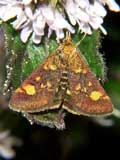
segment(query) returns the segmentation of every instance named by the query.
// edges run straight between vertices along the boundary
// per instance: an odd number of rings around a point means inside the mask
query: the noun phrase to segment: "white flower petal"
[[[103,17],[106,16],[107,13],[105,7],[104,9],[103,5],[96,1],[95,3],[94,1],[94,5],[90,5],[89,9],[89,13],[94,16],[99,16]]]
[[[72,25],[76,25],[76,20],[74,14],[75,16],[75,8],[73,4],[73,1],[70,1],[69,4],[67,0],[64,6],[69,18]]]
[[[54,20],[54,8],[51,7],[53,6],[47,5],[49,6],[45,5],[40,5],[40,9],[42,13],[42,14],[47,22],[48,23],[52,23]]]
[[[8,159],[14,158],[15,154],[15,152],[12,148],[13,146],[17,146],[22,144],[21,140],[15,137],[13,137],[10,135],[10,131],[6,130],[7,131],[0,132],[0,158],[2,155],[3,158]]]
[[[5,130],[7,131],[0,132],[0,140],[2,140],[9,136],[10,133],[9,130]]]
[[[55,30],[56,34],[57,34],[57,38],[61,38],[59,39],[63,38],[63,29],[67,29],[68,30],[72,33],[74,33],[74,30],[72,26],[70,26],[70,24],[66,21],[62,15],[61,13],[60,15],[60,11],[59,13],[56,9],[55,12],[55,18],[53,23],[51,24],[48,23],[48,24],[51,29],[51,30]]]
[[[83,12],[80,8],[76,10],[76,14],[75,14],[77,19],[81,20],[79,21],[88,22],[89,20],[89,16],[84,10]]]
[[[45,22],[44,17],[40,14],[41,15],[37,15],[39,16],[35,18],[37,19],[34,19],[33,27],[33,31],[34,31],[36,35],[40,36],[44,35]]]
[[[29,17],[30,20],[33,20],[33,15],[32,11],[31,6],[26,6],[25,9],[26,16]]]
[[[33,1],[31,0],[22,0],[25,5],[27,5],[31,3]]]
[[[78,8],[80,7],[76,4],[71,0],[70,4],[68,0],[66,3],[65,8],[67,13],[69,17],[74,17],[74,22],[72,23],[75,23],[75,20],[78,19],[82,21],[87,22],[89,20],[89,16],[85,13],[87,12],[85,12],[80,8]]]
[[[84,9],[88,7],[89,7],[90,3],[89,4],[89,0],[75,0],[76,4],[77,4],[81,7],[80,8]]]
[[[104,27],[100,25],[99,27],[103,34],[106,35],[107,35],[107,32]]]
[[[49,39],[53,31],[51,28],[48,28],[48,34],[47,36]]]
[[[98,29],[103,22],[103,19],[100,17],[93,17],[95,18],[91,18],[91,21],[90,19],[89,23],[92,27],[92,28],[96,30],[97,29]]]
[[[44,27],[45,29],[45,22],[46,24],[44,17],[41,15],[39,15],[34,23],[37,25],[35,26],[39,26],[38,27],[43,29]]]
[[[33,41],[35,44],[39,44],[41,42],[41,38],[43,37],[37,35],[33,33],[32,37]]]
[[[73,15],[69,14],[68,15],[69,19],[71,23],[71,24],[75,26],[76,24],[76,20]]]
[[[89,34],[92,34],[92,31],[88,23],[82,23],[79,25],[81,32],[91,35]]]
[[[64,38],[64,34],[63,30],[60,29],[55,31],[57,36],[57,40]]]
[[[25,25],[26,20],[27,22],[27,18],[24,13],[25,12],[21,12],[21,14],[17,16],[16,20],[11,23],[16,30],[21,28],[24,23]]]
[[[15,8],[16,7],[7,6],[6,9],[5,7],[3,12],[2,10],[3,14],[1,17],[1,18],[3,21],[7,21],[12,18],[13,18],[17,15],[16,14],[18,8],[17,7]]]
[[[34,25],[33,28],[34,31],[36,35],[41,36],[45,35],[44,34],[44,28],[40,28],[40,27]]]
[[[107,5],[108,5],[109,9],[113,11],[118,12],[120,11],[120,6],[114,1],[116,0],[104,0]]]
[[[60,29],[64,28],[69,27],[69,29],[71,29],[70,25],[68,23],[64,18],[62,15],[63,14],[59,14],[61,13],[56,10],[55,14],[55,18],[54,22],[55,26],[60,28]],[[54,27],[54,29],[55,29],[55,28]]]
[[[28,26],[28,27],[22,29],[20,35],[21,40],[25,43],[26,43],[29,37],[32,32],[32,27]]]
[[[0,0],[0,5],[6,5],[11,4],[12,5],[16,4],[20,4],[20,1],[14,0]]]
[[[0,155],[5,158],[8,159],[14,158],[15,157],[15,153],[13,149],[9,148],[6,146],[0,145]]]

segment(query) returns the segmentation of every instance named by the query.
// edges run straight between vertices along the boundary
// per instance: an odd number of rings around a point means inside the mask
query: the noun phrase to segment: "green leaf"
[[[21,74],[22,70],[21,65],[23,60],[26,47],[26,45],[21,42],[19,35],[19,33],[14,30],[10,24],[3,24],[2,26],[5,37],[5,41],[6,57],[6,65],[5,63],[6,71],[6,78],[4,88],[5,91],[12,85],[13,88],[15,88],[20,84],[21,80]]]
[[[28,41],[30,42],[28,43],[26,51],[27,53],[24,59],[22,66],[22,75],[23,79],[29,75],[35,68],[37,68],[38,65],[44,61],[47,57],[48,56],[46,52],[47,48],[46,44],[45,46],[45,41],[44,39],[43,43],[42,43],[39,45],[32,44],[34,43],[32,41]],[[49,41],[48,51],[50,55],[55,49],[56,49],[58,45],[56,41],[51,39]]]

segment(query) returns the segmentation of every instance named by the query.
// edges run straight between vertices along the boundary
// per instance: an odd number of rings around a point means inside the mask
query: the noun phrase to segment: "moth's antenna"
[[[82,41],[83,41],[86,36],[86,33],[85,33],[82,38],[81,40],[76,43],[75,47],[79,46]]]
[[[65,41],[68,41],[66,42],[71,41],[71,36],[70,32],[66,32],[66,36]]]

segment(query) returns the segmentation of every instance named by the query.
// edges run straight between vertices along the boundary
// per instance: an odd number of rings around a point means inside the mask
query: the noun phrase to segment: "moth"
[[[63,123],[64,118],[63,114],[59,114],[59,111],[66,111],[72,113],[72,114],[89,116],[106,115],[110,114],[113,110],[113,106],[111,101],[109,97],[101,85],[99,81],[91,71],[89,66],[80,52],[76,48],[73,44],[70,35],[68,35],[55,51],[41,64],[39,66],[15,91],[11,97],[10,104],[10,108],[15,111],[25,113],[26,117],[32,121],[34,121],[38,123],[41,122],[40,115],[46,112],[52,112],[56,114],[58,118],[55,117],[50,121],[52,126],[58,126],[57,124],[61,125],[57,128],[64,128],[64,121]],[[62,121],[59,123],[59,118]]]

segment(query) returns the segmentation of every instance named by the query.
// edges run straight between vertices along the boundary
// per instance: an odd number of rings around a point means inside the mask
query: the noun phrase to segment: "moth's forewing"
[[[16,111],[21,112],[27,112],[31,113],[38,112],[50,109],[54,109],[59,108],[59,107],[61,104],[61,99],[58,94],[58,96],[56,96],[56,89],[58,85],[59,81],[59,80],[61,77],[61,71],[57,62],[59,59],[58,55],[54,54],[53,54],[47,58],[44,63],[39,66],[21,85],[20,87],[16,89],[11,98],[10,103],[10,108]]]
[[[70,112],[74,114],[81,114],[90,116],[99,115],[106,115],[112,113],[113,109],[113,106],[111,101],[109,97],[103,88],[100,83],[91,71],[90,68],[86,62],[78,51],[74,50],[73,55],[74,56],[75,54],[76,60],[76,61],[72,63],[73,62],[70,63],[69,68],[69,79],[68,77],[69,84],[68,89],[70,93],[69,94],[69,99],[65,99],[64,102],[63,108]],[[78,66],[76,67],[74,67],[74,63],[78,64]]]

